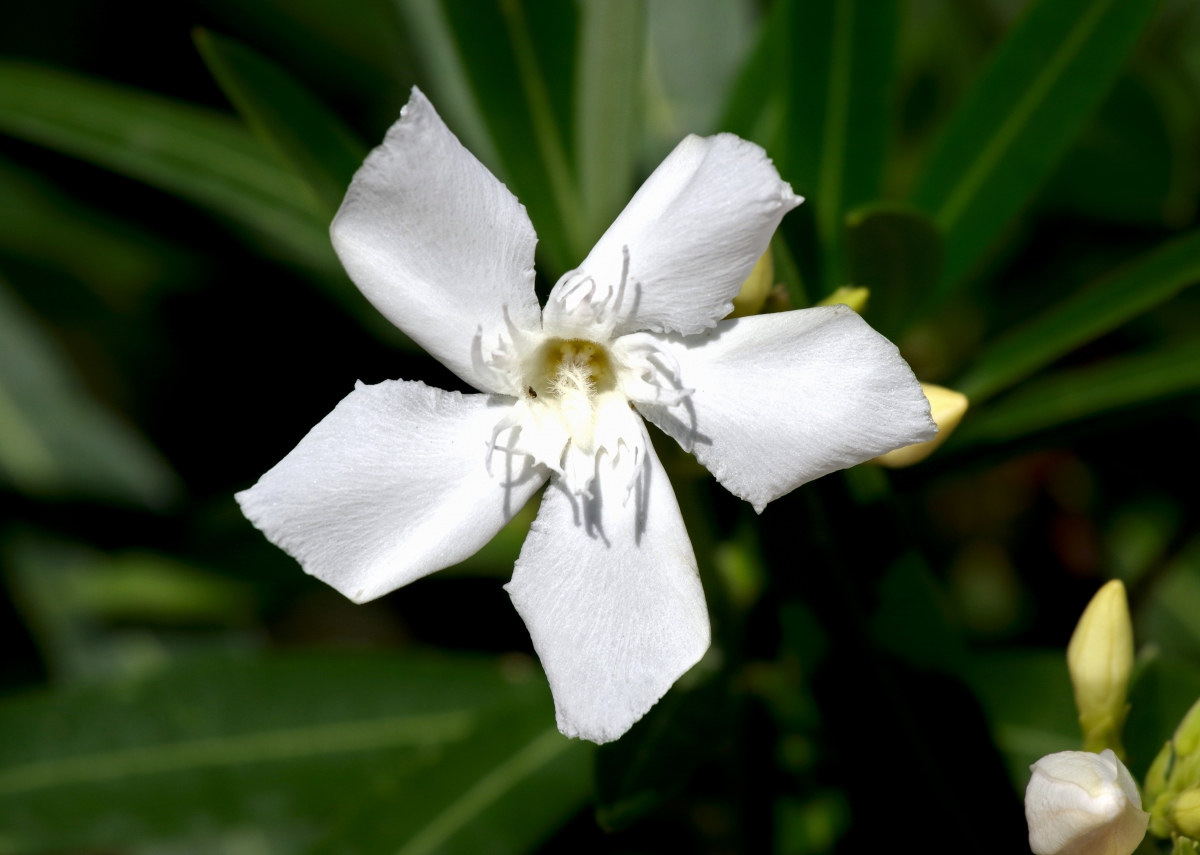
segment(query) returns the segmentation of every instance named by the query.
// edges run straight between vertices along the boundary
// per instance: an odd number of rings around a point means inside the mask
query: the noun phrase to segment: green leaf
[[[878,196],[891,121],[898,14],[896,0],[816,0],[795,5],[792,17],[785,176],[799,194],[806,196],[814,207],[817,233],[822,255],[823,292],[827,294],[846,283],[840,254],[844,212]]]
[[[175,194],[212,211],[251,232],[275,256],[308,269],[325,293],[382,340],[410,349],[416,346],[385,321],[348,280],[333,252],[328,233],[328,217],[305,182],[284,167],[236,121],[220,113],[108,83],[17,62],[0,60],[0,131],[100,165]]]
[[[1015,790],[1023,793],[1030,777],[1029,766],[1044,755],[1065,750],[1080,750],[1081,740],[1065,653],[1061,650],[1015,650],[977,655],[972,665],[971,682],[988,718],[996,745],[1004,755]]]
[[[931,221],[919,211],[901,203],[879,202],[862,206],[846,214],[844,240],[846,264],[846,280],[849,285],[870,288],[870,296],[865,315],[873,327],[892,337],[902,332],[911,318],[913,309],[936,287],[942,264],[943,249],[941,236]]]
[[[937,297],[945,297],[978,265],[979,261],[1028,202],[1077,137],[1099,105],[1157,7],[1159,0],[1035,0],[999,47],[953,119],[919,182],[912,200],[930,214],[946,237],[946,263]]]
[[[1145,354],[1114,358],[1094,366],[1061,371],[1032,382],[978,413],[969,416],[946,444],[947,450],[957,450],[977,444],[1005,442],[1112,410],[1131,407],[1197,391],[1200,387],[1200,341],[1170,346]]]
[[[1165,653],[1200,663],[1200,540],[1193,540],[1167,566],[1139,609],[1137,626],[1139,640],[1155,645]]]
[[[722,112],[731,104],[730,94],[749,54],[760,41],[762,11],[754,0],[662,0],[648,4],[646,52],[641,84],[644,124],[642,163],[644,171],[652,170],[687,133],[708,134],[721,129]],[[749,93],[759,108],[749,104],[751,131],[762,101],[772,89],[783,91],[760,74],[765,89]],[[751,139],[750,131],[738,135]],[[771,16],[780,4],[772,4]]]
[[[913,552],[898,560],[886,573],[879,586],[879,608],[871,623],[872,634],[882,647],[916,668],[936,670],[960,677],[968,677],[970,656],[960,628],[954,622],[948,600],[922,558]]]
[[[1171,209],[1178,177],[1187,171],[1178,161],[1166,119],[1148,88],[1138,78],[1127,74],[1118,80],[1092,122],[1085,128],[1075,145],[1049,179],[1038,203],[1041,208],[1092,218],[1101,218],[1153,227],[1178,218]]]
[[[599,238],[620,212],[631,195],[637,140],[635,125],[645,42],[646,7],[643,0],[582,0],[580,12],[575,101],[575,157],[583,222],[581,240],[585,250]]]
[[[220,113],[112,84],[13,61],[0,61],[0,131],[89,161],[180,196],[227,217],[271,241],[290,257],[323,272],[337,270],[323,215],[303,181],[281,167],[238,122]]]
[[[501,181],[508,181],[477,100],[469,82],[467,72],[459,53],[441,0],[397,0],[397,5],[423,77],[422,86],[447,124],[464,145]]]
[[[341,202],[351,178],[366,156],[366,148],[341,121],[285,71],[239,41],[198,28],[192,33],[198,50],[221,88],[255,135],[285,166],[308,183],[326,216],[331,219]]]
[[[246,660],[197,660],[150,678],[85,689],[12,698],[0,703],[0,832],[5,851],[15,855],[53,850],[123,849],[150,842],[179,844],[251,826],[279,843],[279,852],[397,853],[478,851],[482,840],[496,853],[526,852],[587,799],[590,751],[553,730],[550,694],[531,666],[517,672],[487,661],[433,657],[298,655]]]
[[[691,776],[728,731],[733,708],[728,676],[704,671],[710,664],[703,660],[619,740],[602,746],[596,753],[596,819],[606,831],[617,831],[628,827],[661,805],[685,786]]]
[[[67,275],[84,284],[110,306],[127,309],[137,302],[152,286],[173,277],[173,268],[186,266],[183,254],[131,225],[115,221],[114,216],[84,206],[15,164],[0,160],[0,252]]]
[[[13,600],[35,639],[53,680],[62,685],[141,674],[161,668],[174,654],[255,644],[255,637],[246,631],[253,623],[253,598],[245,585],[161,555],[145,552],[111,554],[33,534],[10,535],[4,551],[6,577]]]
[[[178,497],[183,487],[162,457],[135,429],[113,415],[88,395],[74,368],[55,342],[40,326],[37,321],[0,280],[0,479],[21,491],[36,496],[92,496],[159,509],[166,507]]]
[[[786,80],[786,40],[787,22],[791,13],[792,0],[777,0],[760,25],[757,38],[744,63],[734,79],[717,124],[718,129],[758,142],[766,147],[772,140],[764,137],[764,117],[773,101],[781,102]]]
[[[1130,691],[1130,712],[1124,728],[1124,740],[1128,753],[1127,764],[1137,779],[1141,780],[1157,753],[1173,735],[1183,716],[1200,697],[1200,672],[1197,668],[1195,659],[1190,660],[1167,654],[1157,654],[1150,660]]]
[[[539,237],[538,247],[551,281],[583,259],[587,249],[581,203],[569,156],[573,126],[570,110],[577,25],[575,5],[551,0],[444,0],[446,16],[473,91],[514,192],[527,209]]]
[[[1007,334],[988,347],[957,387],[975,404],[1011,386],[1072,351],[1169,299],[1200,280],[1200,231],[1195,231],[1164,245],[1148,255],[1130,263]]]

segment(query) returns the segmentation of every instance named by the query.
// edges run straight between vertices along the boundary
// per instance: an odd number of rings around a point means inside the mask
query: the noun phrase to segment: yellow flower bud
[[[733,300],[734,311],[728,316],[732,318],[748,316],[756,314],[761,310],[774,285],[775,272],[771,249],[768,247],[767,251],[761,256],[743,284],[739,293]]]
[[[1200,700],[1198,700],[1185,715],[1178,726],[1173,738],[1174,746],[1176,753],[1183,756],[1190,755],[1200,746]]]
[[[844,304],[860,314],[865,308],[869,298],[870,292],[868,287],[842,286],[818,302],[817,306],[826,306]]]
[[[959,392],[932,384],[922,383],[921,388],[930,403],[931,415],[939,430],[938,435],[932,440],[907,446],[894,450],[874,459],[875,462],[890,468],[900,468],[910,466],[927,458],[955,429],[961,421],[969,406],[969,402],[966,396]]]
[[[1128,708],[1126,703],[1128,684],[1134,660],[1133,634],[1124,585],[1120,580],[1113,580],[1102,587],[1089,603],[1080,619],[1068,645],[1067,658],[1086,750],[1099,752],[1105,748],[1112,748],[1122,755],[1120,733]]]
[[[1181,793],[1176,798],[1170,810],[1170,816],[1173,823],[1180,833],[1190,838],[1200,838],[1200,788],[1191,788]]]

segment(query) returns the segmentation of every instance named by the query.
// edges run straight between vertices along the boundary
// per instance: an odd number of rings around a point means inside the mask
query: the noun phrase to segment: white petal
[[[677,406],[638,404],[644,415],[692,452],[732,492],[750,502],[759,512],[770,502],[812,479],[863,462],[894,448],[931,439],[936,433],[926,397],[898,349],[844,305],[725,320],[713,330],[690,338],[639,335],[616,343],[615,353],[650,336],[675,357],[680,366],[680,385],[696,390],[689,400]]]
[[[249,489],[236,495],[244,513],[271,541],[297,559],[308,573],[323,580],[357,603],[368,601],[430,573],[462,561],[483,546],[518,511],[545,480],[545,469],[529,465],[528,458],[494,453],[490,475],[484,462],[493,427],[511,407],[511,399],[445,392],[417,382],[387,381],[373,386],[360,385],[302,439],[296,448]]]
[[[536,235],[523,206],[449,131],[425,96],[414,87],[412,96],[381,145],[372,152],[356,174],[330,229],[334,246],[351,279],[383,315],[459,376],[481,390],[505,392],[488,373],[472,365],[473,340],[481,329],[488,345],[505,326],[504,308],[520,330],[540,329],[540,311],[533,287]]]
[[[802,201],[781,178],[762,148],[728,133],[706,138],[687,136],[651,175],[580,266],[557,283],[546,309],[547,333],[566,337],[582,334],[588,320],[577,306],[583,287],[595,287],[591,309],[608,300],[602,312],[617,335],[640,330],[693,334],[710,327],[732,310],[732,300],[764,251],[782,216]],[[620,295],[625,247],[628,251],[628,285]]]
[[[630,485],[627,466],[608,467],[602,454],[591,498],[571,495],[558,478],[553,479],[506,589],[526,624],[553,690],[559,729],[566,735],[602,743],[618,739],[706,652],[710,637],[708,615],[692,549],[671,487],[638,419],[644,457],[641,472]]]
[[[1031,766],[1032,773],[1025,795],[1025,807],[1031,850],[1038,855],[1130,855],[1138,846],[1146,832],[1149,814],[1141,810],[1140,796],[1129,772],[1110,749],[1098,754],[1076,751],[1061,752],[1044,757]]]

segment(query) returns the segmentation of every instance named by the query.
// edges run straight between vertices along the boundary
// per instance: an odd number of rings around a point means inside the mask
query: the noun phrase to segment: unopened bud
[[[742,285],[739,293],[733,300],[734,310],[728,317],[742,317],[758,314],[774,286],[774,264],[770,247],[760,257],[748,277]]]
[[[923,460],[933,453],[940,444],[944,442],[960,423],[968,408],[969,402],[966,396],[957,391],[932,384],[922,383],[921,388],[930,404],[931,415],[938,428],[938,435],[930,441],[902,447],[875,458],[875,462],[890,468],[900,468],[910,466]]]
[[[846,305],[861,315],[865,308],[870,295],[869,287],[841,286],[817,303],[818,306],[826,306],[842,304]]]
[[[1131,855],[1145,835],[1150,815],[1141,809],[1141,800],[1136,785],[1127,769],[1110,749],[1099,754],[1074,751],[1061,752],[1044,757],[1031,766],[1032,775],[1025,794],[1025,805],[1030,847],[1035,855],[1083,855],[1088,852],[1106,855]]]
[[[1067,659],[1086,750],[1095,751],[1108,747],[1121,751],[1120,734],[1128,708],[1126,702],[1128,685],[1134,659],[1133,634],[1124,585],[1119,579],[1105,584],[1094,596],[1084,611],[1070,640],[1067,651]]]
[[[1170,810],[1170,817],[1175,827],[1181,834],[1194,839],[1200,838],[1200,788],[1193,788],[1184,791],[1177,796]]]
[[[1185,715],[1176,729],[1173,740],[1176,753],[1184,756],[1193,754],[1200,746],[1200,700],[1198,700]]]

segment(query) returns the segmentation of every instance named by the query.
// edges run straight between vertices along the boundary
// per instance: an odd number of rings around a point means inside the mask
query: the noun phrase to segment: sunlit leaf
[[[93,496],[155,508],[164,508],[178,496],[182,487],[164,459],[134,428],[118,418],[89,396],[68,358],[35,319],[0,280],[0,478],[16,489],[37,496]]]
[[[844,212],[878,196],[890,126],[898,19],[896,0],[817,0],[797,4],[792,14],[788,104],[784,176],[814,209],[817,233],[822,253],[823,294],[846,284],[841,251]]]
[[[987,348],[971,370],[955,385],[976,404],[1014,384],[1082,345],[1108,332],[1176,295],[1180,291],[1200,280],[1200,232],[1192,232],[1127,265],[1007,334]]]
[[[983,255],[1030,200],[1076,138],[1099,105],[1158,5],[1158,0],[1034,0],[999,47],[953,119],[922,176],[912,200],[931,215],[946,237],[946,262],[939,295],[949,294],[976,266]]]
[[[915,307],[936,285],[940,274],[943,251],[941,236],[930,220],[919,211],[901,203],[880,202],[864,205],[848,213],[845,219],[844,245],[846,262],[846,282],[855,287],[870,288],[870,298],[865,314],[870,323],[886,335],[895,335],[903,331]]]
[[[195,839],[253,826],[283,845],[281,852],[379,853],[478,852],[484,840],[495,853],[525,852],[580,806],[588,791],[589,750],[556,733],[548,690],[534,669],[507,670],[487,661],[428,657],[307,655],[243,660],[200,660],[148,678],[107,686],[8,699],[0,704],[0,822],[6,852],[17,853],[112,848]]]
[[[446,15],[472,89],[514,193],[526,207],[539,237],[538,249],[552,280],[581,260],[587,250],[581,204],[571,161],[573,125],[571,114],[577,22],[575,5],[551,0],[487,0],[483,2],[445,0]]]
[[[440,115],[464,145],[503,182],[507,179],[457,47],[441,0],[397,0],[397,6],[423,78],[422,87],[435,105]]]
[[[761,10],[754,0],[657,0],[647,5],[648,20],[642,93],[644,133],[642,160],[644,170],[652,169],[688,133],[709,134],[721,128],[722,113],[730,103],[735,81],[743,72],[747,55],[759,42]],[[754,122],[762,105],[756,90],[745,108],[750,114],[750,130],[738,135],[751,139]],[[758,75],[764,84],[761,93],[764,98],[773,86],[763,75]]]
[[[1114,358],[1093,366],[1061,371],[1029,383],[1003,399],[967,418],[945,445],[948,450],[986,443],[1006,442],[1037,432],[1110,411],[1149,403],[1200,390],[1200,341],[1162,347],[1152,353]]]
[[[574,107],[575,129],[575,159],[583,221],[582,243],[586,248],[598,239],[620,212],[631,195],[637,140],[635,125],[644,58],[646,4],[641,0],[583,0],[580,6],[579,35]]]
[[[779,148],[787,90],[788,51],[787,47],[790,23],[794,0],[779,0],[773,4],[760,26],[756,40],[732,83],[717,124],[719,130],[732,133],[763,145],[775,158],[778,166],[782,166],[786,153]]]
[[[221,88],[258,139],[288,168],[307,182],[327,216],[331,219],[340,204],[351,178],[366,156],[366,148],[342,122],[285,71],[250,48],[235,40],[197,27],[193,37],[201,54]]]

